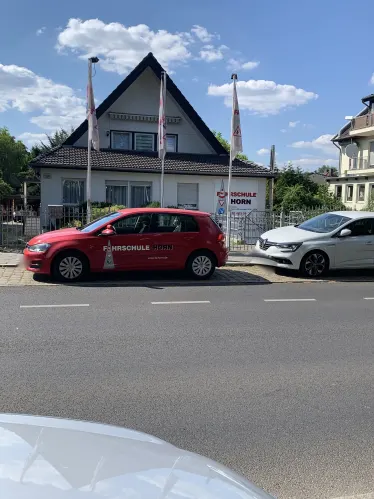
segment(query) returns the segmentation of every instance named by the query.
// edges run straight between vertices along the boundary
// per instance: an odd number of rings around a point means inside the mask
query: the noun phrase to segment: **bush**
[[[160,202],[156,201],[154,201],[150,203],[145,206],[147,208],[159,208],[161,207]]]

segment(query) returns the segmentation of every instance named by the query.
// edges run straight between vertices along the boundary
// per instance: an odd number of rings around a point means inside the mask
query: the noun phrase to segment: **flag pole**
[[[90,128],[90,123],[88,122],[88,136],[87,167],[86,190],[87,212],[87,223],[91,223],[91,156],[92,138],[92,134]],[[89,93],[92,83],[92,58],[88,58],[88,81],[87,94]],[[88,104],[89,106],[90,99],[88,94],[87,97]],[[90,112],[89,108],[87,112]],[[88,115],[88,121],[90,120]]]
[[[96,150],[99,150],[98,137],[98,130],[97,126],[95,106],[92,87],[92,65],[100,61],[97,57],[92,57],[88,59],[88,74],[87,97],[87,109],[88,131],[87,169],[86,188],[87,216],[87,223],[91,222],[91,211],[92,206],[91,193],[91,150],[93,145]],[[94,121],[94,115],[95,117],[95,124]]]
[[[226,238],[228,247],[230,250],[231,219],[231,184],[232,174],[233,152],[235,155],[235,151],[233,151],[233,143],[234,145],[233,135],[235,132],[235,102],[236,84],[237,74],[232,74],[231,78],[233,81],[233,103],[232,112],[231,133],[230,154],[229,163],[228,182],[227,199],[226,222]]]
[[[166,73],[164,70],[161,74],[160,89],[160,104],[159,113],[158,136],[158,153],[161,160],[160,199],[160,206],[164,208],[164,171],[165,167],[166,145],[166,83]]]

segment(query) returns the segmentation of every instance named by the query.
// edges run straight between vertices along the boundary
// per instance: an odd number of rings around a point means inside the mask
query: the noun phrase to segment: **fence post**
[[[283,227],[285,224],[285,213],[282,211],[281,210],[280,217],[280,227]]]

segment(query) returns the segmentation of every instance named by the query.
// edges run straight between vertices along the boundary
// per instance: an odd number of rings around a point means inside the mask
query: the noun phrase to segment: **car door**
[[[151,245],[150,225],[151,215],[147,213],[138,213],[140,214],[124,216],[111,224],[116,234],[110,236],[100,235],[95,236],[95,262],[98,270],[133,270],[146,269],[150,267],[149,254],[152,250]]]
[[[163,212],[152,214],[152,224],[151,228],[152,236],[152,253],[149,257],[154,263],[155,268],[184,268],[188,256],[195,247],[194,241],[199,237],[199,227],[194,217],[190,215]]]
[[[356,220],[343,228],[351,230],[351,235],[344,237],[337,237],[335,251],[335,267],[340,268],[360,268],[358,267],[366,268],[374,266],[374,219],[370,218]]]

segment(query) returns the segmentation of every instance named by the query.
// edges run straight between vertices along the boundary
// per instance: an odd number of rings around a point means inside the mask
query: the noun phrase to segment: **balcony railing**
[[[368,158],[357,158],[355,159],[349,159],[349,171],[353,170],[357,170],[366,169],[371,167],[369,163]]]
[[[352,120],[352,130],[356,130],[370,127],[374,126],[374,113],[370,113],[363,116],[357,117]]]

